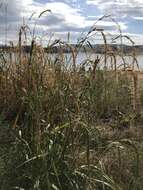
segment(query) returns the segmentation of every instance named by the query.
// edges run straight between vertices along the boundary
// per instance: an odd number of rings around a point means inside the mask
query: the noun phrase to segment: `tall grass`
[[[11,52],[1,52],[0,89],[0,127],[1,132],[0,141],[2,142],[0,147],[1,151],[0,158],[1,162],[0,167],[0,188],[4,190],[14,189],[37,190],[91,190],[95,189],[100,190],[106,190],[110,189],[115,190],[141,190],[143,185],[142,156],[142,129],[132,125],[143,119],[136,108],[136,82],[131,83],[128,67],[121,52],[116,52],[116,55],[121,56],[123,61],[123,65],[117,65],[116,57],[108,45],[106,36],[103,30],[97,30],[95,24],[84,38],[80,39],[76,47],[70,45],[60,41],[56,41],[49,46],[59,45],[62,49],[57,55],[56,59],[51,58],[51,55],[46,53],[42,47],[37,44],[35,38],[32,39],[31,46],[30,55],[23,53],[22,40],[23,27],[20,30],[16,58],[6,59]],[[88,59],[81,65],[77,65],[76,61],[79,50],[84,44],[88,44],[92,51],[94,51],[90,39],[96,32],[100,32],[104,41],[105,54],[99,58],[93,61]],[[62,50],[63,46],[71,48],[71,63],[67,63],[66,56]],[[107,59],[111,59],[111,65],[107,65]],[[121,34],[119,38],[124,38]],[[132,59],[135,60],[134,54]]]

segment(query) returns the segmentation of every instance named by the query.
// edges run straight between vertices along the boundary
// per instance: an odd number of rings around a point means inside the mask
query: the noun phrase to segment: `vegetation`
[[[138,94],[137,80],[133,66],[136,64],[135,52],[132,53],[132,70],[129,71],[128,66],[121,51],[114,53],[108,48],[106,36],[103,31],[96,30],[94,25],[86,36],[80,39],[76,47],[71,47],[71,59],[70,64],[67,60],[61,49],[54,60],[50,54],[45,53],[42,47],[37,45],[35,38],[32,38],[30,55],[22,52],[22,42],[21,38],[25,27],[21,28],[19,35],[19,41],[16,54],[1,52],[0,67],[0,169],[0,189],[5,190],[15,189],[34,190],[111,190],[142,190],[143,184],[143,130],[141,126],[143,117],[141,113],[142,101]],[[76,65],[76,60],[79,50],[85,43],[94,51],[90,42],[90,37],[97,32],[103,36],[105,53],[93,61],[87,58],[84,63]],[[49,45],[48,48],[58,44],[70,48],[70,45],[59,40]],[[123,61],[119,66],[115,60],[117,55],[121,57]],[[109,59],[111,64],[106,64]],[[118,38],[124,38],[121,34]]]

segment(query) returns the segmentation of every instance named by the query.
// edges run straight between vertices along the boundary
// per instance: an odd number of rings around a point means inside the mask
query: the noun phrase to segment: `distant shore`
[[[81,47],[80,48],[78,44],[68,44],[68,46],[64,45],[60,46],[50,46],[44,47],[45,52],[50,53],[60,53],[62,50],[62,53],[71,53],[73,49],[82,52],[91,52],[99,54],[104,54],[105,52],[105,45],[103,44],[99,44],[91,45],[89,48],[89,45],[84,45]],[[109,50],[105,53],[116,53],[117,51],[125,54],[129,54],[133,53],[133,51],[137,53],[135,54],[143,54],[143,45],[134,45],[134,46],[115,44],[107,44],[107,50]],[[17,48],[15,45],[14,47],[1,45],[0,48],[1,51],[8,51],[16,52]],[[23,52],[29,53],[31,49],[31,46],[29,45],[22,47]]]

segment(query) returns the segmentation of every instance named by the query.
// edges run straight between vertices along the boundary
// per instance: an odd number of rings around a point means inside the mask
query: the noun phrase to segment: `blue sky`
[[[121,27],[122,33],[129,36],[134,40],[136,44],[143,44],[143,33],[142,35],[143,27],[143,0],[0,0],[0,43],[4,43],[6,36],[6,30],[7,32],[7,42],[12,41],[16,42],[18,31],[23,22],[28,25],[31,31],[32,31],[36,22],[36,32],[37,38],[39,37],[41,43],[47,44],[50,38],[52,40],[61,38],[63,40],[67,40],[67,33],[70,32],[71,34],[71,42],[75,43],[78,38],[80,37],[82,32],[86,32],[98,19],[104,15],[109,15],[117,21]],[[107,34],[114,36],[118,35],[118,29],[117,25],[109,18],[98,22],[97,24],[97,28],[103,28]],[[41,18],[37,19],[39,14],[46,9],[51,9],[52,13],[48,13],[43,14]],[[100,39],[99,33],[96,38],[95,43],[102,43]],[[7,14],[6,11],[6,6],[7,8]],[[28,19],[33,15],[32,18]]]

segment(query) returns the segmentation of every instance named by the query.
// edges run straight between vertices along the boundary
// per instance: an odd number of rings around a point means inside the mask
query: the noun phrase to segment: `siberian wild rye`
[[[134,67],[136,60],[134,51],[132,57],[132,66],[131,71],[125,61],[123,52],[119,49],[114,52],[109,44],[104,30],[97,28],[95,24],[88,33],[78,41],[74,47],[70,44],[58,40],[50,44],[48,48],[48,54],[43,47],[37,44],[34,32],[33,33],[29,54],[25,53],[22,39],[26,40],[26,32],[29,27],[21,26],[19,33],[19,41],[17,46],[6,52],[1,51],[0,64],[0,121],[1,129],[0,142],[2,142],[0,147],[1,151],[0,158],[1,162],[0,167],[0,188],[4,190],[14,189],[37,190],[65,190],[85,190],[89,189],[106,190],[110,189],[115,190],[130,189],[141,190],[143,185],[142,174],[143,161],[142,149],[142,129],[135,126],[131,127],[133,123],[138,125],[141,118],[140,109],[142,105],[141,100],[138,108],[138,101],[139,98],[136,74]],[[77,56],[81,49],[88,55],[89,49],[94,53],[95,50],[90,39],[96,39],[97,32],[101,35],[104,43],[103,50],[103,55],[99,55],[94,61],[88,58],[82,63],[77,65]],[[52,49],[56,46],[60,47],[57,57],[53,59]],[[70,62],[67,62],[66,55],[63,50],[70,49],[71,55]],[[122,57],[122,64],[118,65],[117,56]],[[119,27],[120,35],[115,38],[124,38]],[[7,58],[14,50],[12,60]],[[105,16],[98,20],[106,18],[112,19],[108,16]],[[46,12],[39,14],[39,18]],[[36,30],[36,22],[34,30]]]

